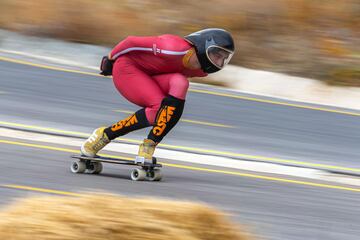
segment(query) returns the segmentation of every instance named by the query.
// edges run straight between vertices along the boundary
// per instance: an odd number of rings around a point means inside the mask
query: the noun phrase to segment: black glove
[[[104,56],[102,59],[100,67],[101,72],[100,73],[101,75],[108,76],[112,75],[112,71],[114,62],[114,60],[110,60],[107,56]]]

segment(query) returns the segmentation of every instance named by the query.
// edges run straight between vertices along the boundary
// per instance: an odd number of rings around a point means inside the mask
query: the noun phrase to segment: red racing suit
[[[181,99],[185,99],[189,84],[187,77],[203,77],[208,75],[200,69],[191,69],[187,67],[191,55],[195,53],[192,45],[183,38],[175,35],[166,34],[166,35],[146,37],[138,37],[132,36],[128,37],[115,46],[110,54],[110,58],[115,60],[113,71],[113,78],[114,84],[118,91],[128,100],[133,103],[145,108],[147,120],[152,124],[163,99],[169,95]]]

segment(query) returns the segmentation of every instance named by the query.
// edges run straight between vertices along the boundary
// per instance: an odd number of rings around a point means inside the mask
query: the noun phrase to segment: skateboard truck
[[[146,159],[145,158],[140,156],[136,156],[134,160],[134,163],[140,165],[144,165],[146,161]],[[157,159],[154,157],[152,157],[151,163],[153,164],[157,164]],[[149,159],[148,161],[150,161]]]
[[[136,163],[134,164],[139,164],[143,165],[145,162],[145,158],[140,156],[136,156],[134,162]]]

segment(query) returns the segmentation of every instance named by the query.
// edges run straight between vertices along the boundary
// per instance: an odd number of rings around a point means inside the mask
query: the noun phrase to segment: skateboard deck
[[[104,157],[103,156],[89,157],[81,155],[73,155],[70,157],[85,161],[89,161],[102,162],[117,164],[130,165],[142,166],[155,167],[162,167],[162,165],[161,164],[157,164],[157,162],[156,158],[153,158],[152,163],[148,162],[143,162],[143,163],[130,160],[126,160],[118,158]]]
[[[162,165],[157,163],[157,160],[154,156],[151,162],[145,161],[145,159],[137,157],[133,160],[127,160],[119,158],[103,157],[104,156],[89,157],[81,155],[73,155],[70,157],[78,160],[73,161],[71,165],[71,171],[74,173],[84,173],[84,172],[92,174],[97,174],[101,173],[103,169],[102,162],[106,163],[126,165],[137,166],[141,168],[136,168],[132,170],[131,175],[131,179],[135,181],[141,181],[146,179],[152,181],[161,181],[162,175],[160,169]]]

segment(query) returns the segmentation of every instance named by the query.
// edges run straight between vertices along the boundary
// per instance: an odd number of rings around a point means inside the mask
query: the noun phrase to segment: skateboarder
[[[142,108],[128,117],[108,127],[102,127],[95,129],[91,136],[81,146],[82,155],[93,157],[112,140],[129,132],[151,126],[153,126],[147,137],[139,147],[138,157],[151,160],[156,146],[177,123],[182,114],[189,85],[188,77],[203,77],[220,70],[229,62],[235,50],[233,40],[229,32],[222,29],[211,28],[199,31],[184,37],[168,34],[159,36],[143,37],[130,36],[117,44],[107,57],[104,57],[101,65],[102,75],[112,75],[115,87],[123,97]]]

